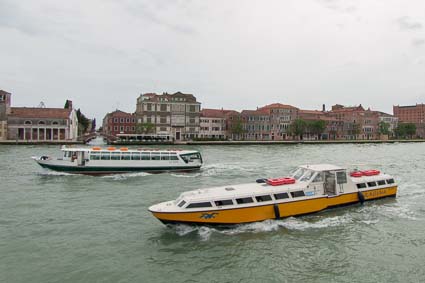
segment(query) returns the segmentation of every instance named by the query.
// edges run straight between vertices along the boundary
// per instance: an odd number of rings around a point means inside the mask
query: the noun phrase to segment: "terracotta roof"
[[[131,113],[125,112],[117,109],[117,110],[114,111],[106,114],[108,116],[118,116],[122,117],[125,116],[123,117],[128,116],[133,116],[133,114]]]
[[[237,111],[233,110],[215,109],[207,109],[205,108],[201,110],[201,116],[204,117],[222,118],[224,118],[224,116],[230,113],[238,113]]]
[[[280,108],[288,108],[297,109],[296,107],[289,105],[278,103],[274,103],[272,104],[266,105],[258,109],[263,109]]]
[[[43,108],[21,107],[12,107],[11,110],[10,116],[14,117],[25,118],[42,118],[61,119],[65,119],[69,118],[71,111],[70,109],[58,108]]]
[[[261,108],[257,110],[243,110],[241,113],[241,115],[265,115],[269,114],[269,109],[261,109]]]
[[[324,112],[317,110],[299,110],[299,112],[297,113],[302,114],[309,114],[320,115],[324,115]]]

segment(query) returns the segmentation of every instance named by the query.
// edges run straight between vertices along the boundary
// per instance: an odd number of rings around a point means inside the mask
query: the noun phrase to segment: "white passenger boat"
[[[298,167],[289,177],[271,179],[259,179],[255,183],[227,186],[223,186],[186,192],[182,193],[176,200],[164,202],[149,207],[150,212],[163,223],[168,224],[182,223],[208,225],[225,225],[245,223],[274,219],[313,213],[329,208],[367,201],[385,197],[395,197],[397,192],[397,185],[393,177],[376,170],[355,171],[350,173],[344,168],[328,164],[306,165]]]
[[[49,156],[34,157],[35,161],[41,166],[45,168],[61,172],[74,173],[93,175],[98,175],[122,173],[136,172],[141,171],[145,172],[158,173],[168,171],[188,171],[199,170],[203,163],[201,155],[198,151],[192,150],[139,149],[119,148],[112,147],[104,148],[99,147],[83,148],[66,147],[62,146],[62,157],[58,158],[53,158]]]

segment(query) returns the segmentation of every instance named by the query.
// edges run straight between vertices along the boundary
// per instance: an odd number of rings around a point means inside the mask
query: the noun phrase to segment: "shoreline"
[[[154,145],[276,145],[280,145],[284,144],[288,145],[307,144],[366,144],[370,143],[374,144],[395,143],[416,143],[425,142],[425,139],[416,139],[406,140],[401,140],[315,140],[283,141],[183,141],[171,143],[172,142],[165,142],[156,143],[152,142],[142,143],[125,143],[125,142],[105,144],[106,145],[128,146],[135,145],[133,146]],[[5,141],[0,141],[0,145],[87,145],[81,141],[19,141],[7,140]]]

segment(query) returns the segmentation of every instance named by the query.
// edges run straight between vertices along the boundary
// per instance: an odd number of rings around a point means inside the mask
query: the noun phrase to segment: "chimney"
[[[325,104],[323,104],[322,107],[322,112],[325,112],[326,110]]]

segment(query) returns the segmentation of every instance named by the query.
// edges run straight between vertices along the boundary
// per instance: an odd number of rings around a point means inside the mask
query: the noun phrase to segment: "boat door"
[[[77,153],[77,162],[78,166],[85,166],[85,153],[84,151],[80,151],[78,152]]]
[[[324,185],[325,194],[327,194],[330,196],[336,195],[336,187],[335,172],[326,171],[325,173],[324,171],[325,176],[325,180]]]

